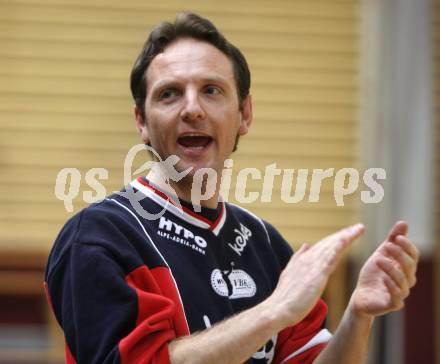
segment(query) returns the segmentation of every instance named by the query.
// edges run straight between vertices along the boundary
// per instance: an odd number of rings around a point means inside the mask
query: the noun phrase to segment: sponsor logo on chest
[[[236,236],[233,243],[228,243],[228,246],[234,250],[240,257],[242,255],[241,254],[245,248],[249,239],[252,235],[252,232],[245,226],[241,223],[240,224],[240,230],[236,229],[234,229]]]
[[[162,216],[160,219],[157,234],[162,237],[180,244],[189,247],[194,250],[204,255],[207,244],[206,240],[180,225]]]

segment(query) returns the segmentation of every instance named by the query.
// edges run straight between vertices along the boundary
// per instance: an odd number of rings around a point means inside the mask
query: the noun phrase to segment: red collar
[[[148,181],[141,177],[131,182],[131,186],[140,191],[157,203],[180,218],[196,226],[208,229],[216,235],[218,235],[226,220],[226,210],[224,201],[219,201],[221,208],[220,212],[217,218],[214,222],[199,214],[184,206],[180,208],[175,204],[172,198],[171,198],[165,193],[149,183]]]

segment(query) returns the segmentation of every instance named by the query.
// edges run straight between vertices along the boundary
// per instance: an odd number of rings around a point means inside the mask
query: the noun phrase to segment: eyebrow
[[[166,78],[160,80],[151,86],[150,91],[155,91],[153,90],[161,89],[167,86],[172,86],[180,84],[180,81],[173,78]],[[229,84],[228,83],[228,81],[225,77],[219,76],[210,76],[208,77],[199,79],[204,83],[221,83],[225,85]]]

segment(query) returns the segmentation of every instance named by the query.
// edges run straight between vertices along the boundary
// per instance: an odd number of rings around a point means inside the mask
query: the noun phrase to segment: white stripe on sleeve
[[[331,339],[332,335],[327,329],[322,329],[308,342],[303,346],[299,349],[294,352],[284,359],[280,364],[284,364],[285,363],[289,360],[311,348],[316,345],[328,342]]]

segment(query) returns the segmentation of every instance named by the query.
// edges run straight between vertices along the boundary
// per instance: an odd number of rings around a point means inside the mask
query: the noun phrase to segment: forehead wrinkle
[[[154,83],[148,82],[149,89],[160,87],[167,83],[177,82],[180,80],[184,81],[195,80],[210,81],[227,83],[231,80],[235,84],[235,78],[232,63],[230,59],[218,49],[208,43],[191,39],[182,39],[166,48],[164,52],[157,55],[153,60],[147,71],[147,80],[153,71],[158,75],[166,73],[172,76],[169,78],[158,78]],[[219,55],[222,60],[219,60]]]

